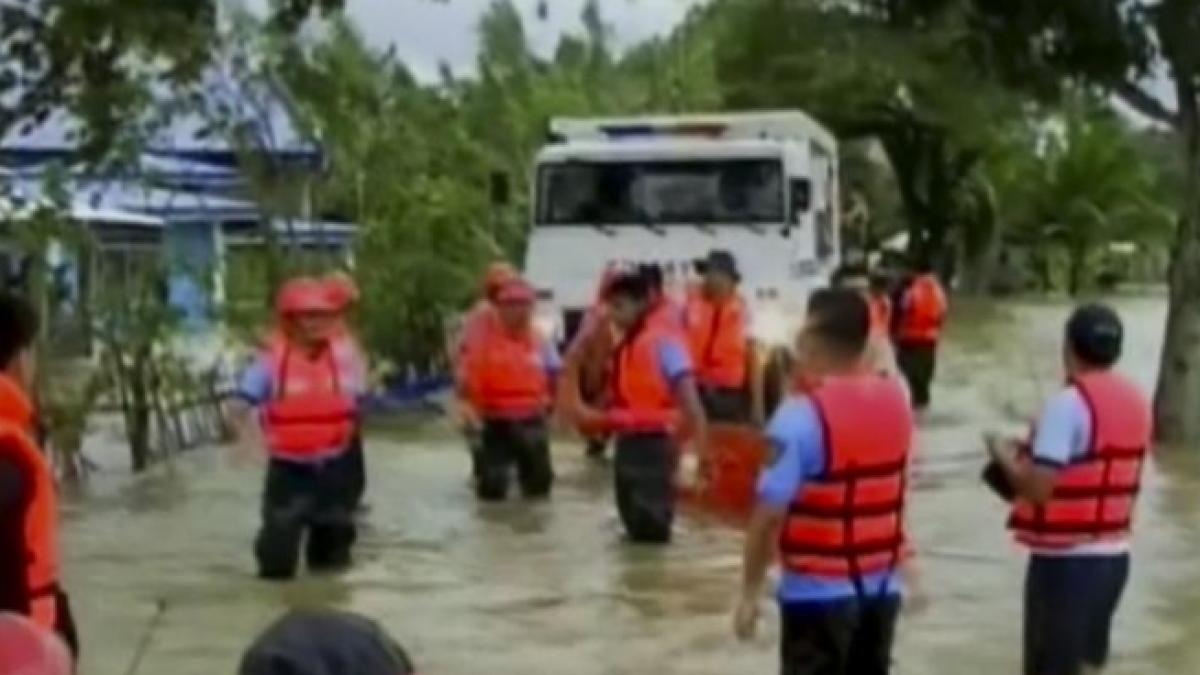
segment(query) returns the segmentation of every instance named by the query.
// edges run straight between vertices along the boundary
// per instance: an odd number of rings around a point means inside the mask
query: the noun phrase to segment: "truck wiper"
[[[613,227],[603,223],[595,222],[593,223],[588,223],[589,226],[605,235],[609,237],[615,237],[617,233]]]
[[[638,216],[639,224],[660,237],[665,237],[667,233],[666,229],[662,226],[654,223],[647,213],[643,210],[639,210],[636,215]]]
[[[766,228],[760,224],[747,221],[748,222],[743,223],[743,226],[755,233],[761,236],[766,234]]]

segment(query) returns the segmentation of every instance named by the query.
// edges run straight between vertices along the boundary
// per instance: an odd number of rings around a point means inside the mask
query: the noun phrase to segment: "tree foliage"
[[[1116,97],[1137,112],[1174,130],[1185,169],[1170,277],[1170,302],[1156,400],[1157,431],[1163,440],[1200,442],[1200,420],[1193,413],[1200,404],[1200,40],[1200,0],[1167,0],[1128,2],[1100,2],[1093,0],[944,0],[941,4],[963,4],[969,13],[976,60],[1000,72],[1011,85],[1051,99],[1080,84]],[[911,8],[924,10],[923,3],[908,3]]]
[[[0,3],[0,139],[13,130],[29,130],[56,114],[70,113],[82,122],[81,140],[92,155],[101,154],[133,133],[132,126],[158,123],[174,111],[161,101],[164,89],[186,89],[199,82],[215,55],[219,54],[220,27],[218,0],[6,0]],[[294,31],[313,11],[330,12],[342,6],[344,0],[272,0],[272,25],[278,30]]]

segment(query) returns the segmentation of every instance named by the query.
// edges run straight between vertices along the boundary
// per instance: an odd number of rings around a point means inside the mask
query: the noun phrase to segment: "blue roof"
[[[212,68],[206,79],[203,96],[209,107],[223,109],[239,128],[251,135],[250,147],[260,149],[285,161],[293,161],[316,168],[321,162],[321,148],[298,129],[286,104],[286,97],[278,88],[268,83],[243,84],[233,77],[227,65]],[[178,117],[148,139],[145,148],[153,154],[233,165],[238,149],[221,133],[211,133],[209,122],[200,113],[188,113]],[[45,122],[28,131],[19,126],[4,137],[0,147],[0,163],[17,166],[40,163],[49,158],[72,155],[81,125],[65,111],[50,115]]]

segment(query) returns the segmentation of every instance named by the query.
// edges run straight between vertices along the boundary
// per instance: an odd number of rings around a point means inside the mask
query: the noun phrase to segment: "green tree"
[[[1043,160],[1039,165],[1040,175],[1029,176],[1036,186],[1035,202],[1041,227],[1050,240],[1063,248],[1068,258],[1068,290],[1073,296],[1080,291],[1099,248],[1109,242],[1124,241],[1153,244],[1169,232],[1173,220],[1156,205],[1157,178],[1153,167],[1139,157],[1126,128],[1111,112],[1074,106],[1065,117],[1063,133],[1049,136]]]
[[[164,91],[190,91],[201,79],[210,63],[219,54],[220,30],[218,0],[53,0],[0,3],[0,139],[11,131],[30,128],[65,110],[83,122],[80,139],[86,155],[99,158],[123,144],[134,143],[142,133],[178,112],[180,106],[163,104]],[[274,30],[293,32],[315,9],[328,13],[340,8],[344,0],[271,0],[271,19]]]
[[[967,30],[963,14],[948,10],[919,23],[892,2],[828,2],[777,0],[722,0],[709,7],[708,19],[721,36],[717,43],[717,70],[729,107],[797,106],[818,116],[843,139],[876,138],[884,148],[895,177],[909,230],[910,254],[917,260],[943,261],[948,258],[956,230],[978,206],[977,177],[987,140],[994,129],[1019,111],[1018,103],[961,56]]]
[[[1162,441],[1200,443],[1200,362],[1200,39],[1200,0],[1164,0],[1132,3],[1065,0],[932,0],[919,2],[900,2],[913,12],[926,12],[929,5],[966,4],[972,14],[972,34],[980,48],[973,52],[1007,75],[1012,85],[1052,96],[1079,82],[1120,99],[1133,110],[1173,130],[1184,169],[1184,187],[1178,196],[1179,214],[1170,275],[1170,303],[1155,404],[1157,433]]]

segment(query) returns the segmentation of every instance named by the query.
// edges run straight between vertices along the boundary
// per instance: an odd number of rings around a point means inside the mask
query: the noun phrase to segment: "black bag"
[[[1008,475],[1000,464],[992,459],[984,468],[981,474],[981,480],[992,492],[1006,502],[1012,502],[1017,496],[1016,491]]]

